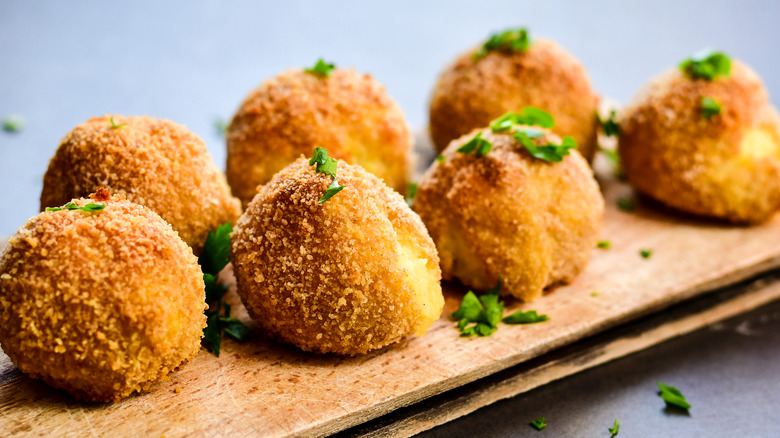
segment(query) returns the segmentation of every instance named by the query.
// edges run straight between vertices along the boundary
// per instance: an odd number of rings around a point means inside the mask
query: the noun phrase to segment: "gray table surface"
[[[428,97],[437,75],[457,54],[486,37],[491,31],[519,25],[528,26],[534,35],[555,39],[581,60],[588,69],[597,91],[624,102],[650,77],[703,47],[719,48],[748,63],[763,77],[772,96],[780,96],[780,65],[776,46],[780,39],[780,2],[768,1],[486,1],[391,1],[179,2],[137,1],[112,4],[104,1],[41,2],[0,0],[0,119],[19,114],[27,120],[22,133],[0,133],[0,185],[3,189],[0,235],[9,235],[37,212],[42,173],[64,133],[90,117],[107,113],[146,114],[183,123],[205,140],[216,162],[224,167],[225,147],[214,127],[215,118],[228,119],[247,92],[267,78],[290,67],[309,65],[320,57],[373,74],[405,110],[410,125],[420,128],[426,125]],[[606,428],[616,416],[625,422],[620,436],[779,436],[777,376],[779,356],[777,306],[773,307],[762,330],[749,336],[730,331],[694,335],[482,410],[429,433],[433,436],[515,436],[528,434],[527,417],[547,415],[551,426],[539,436],[606,436]],[[685,388],[698,407],[690,418],[660,414],[653,386],[658,378]]]

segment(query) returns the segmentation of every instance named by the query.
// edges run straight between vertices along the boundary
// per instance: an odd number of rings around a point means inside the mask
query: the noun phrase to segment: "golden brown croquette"
[[[203,141],[185,127],[167,120],[145,117],[107,116],[91,119],[69,132],[61,142],[45,173],[41,198],[41,209],[64,204],[71,199],[86,196],[99,184],[113,193],[125,195],[128,200],[150,208],[171,224],[185,242],[192,247],[196,255],[201,253],[207,233],[222,224],[235,221],[241,212],[240,202],[232,196],[224,176],[214,164]]]
[[[574,138],[582,155],[590,161],[596,149],[598,122],[595,115],[599,100],[592,88],[585,68],[569,53],[553,41],[540,39],[532,42],[526,52],[508,52],[491,51],[479,59],[473,59],[477,48],[463,54],[442,73],[434,89],[430,105],[430,132],[437,150],[441,151],[453,140],[477,128],[486,127],[490,121],[508,112],[516,112],[527,106],[535,106],[552,114],[556,123],[553,132]]]
[[[636,189],[669,206],[690,213],[725,219],[737,223],[757,223],[769,219],[780,207],[780,120],[759,77],[746,64],[733,60],[729,77],[719,77],[714,80],[692,79],[676,68],[665,72],[651,81],[620,114],[619,153],[625,175]],[[706,97],[716,100],[722,108],[721,113],[708,118],[703,115],[702,100]]]
[[[489,129],[473,131],[450,144],[443,152],[443,159],[432,164],[419,183],[413,207],[423,220],[438,249],[444,279],[458,278],[465,285],[480,290],[492,289],[502,279],[502,293],[528,301],[536,299],[547,286],[571,281],[586,266],[597,239],[603,217],[604,201],[587,162],[577,151],[573,151],[560,162],[554,163],[533,158],[509,133],[494,133]],[[478,134],[494,145],[487,155],[466,154],[455,151]],[[546,135],[536,140],[538,145],[551,141],[557,144],[561,139],[548,131],[533,127]]]
[[[89,199],[73,199],[77,206],[93,203],[105,204],[104,210],[91,212],[64,209],[44,212],[32,218],[12,237],[0,262],[0,342],[4,351],[21,371],[54,387],[65,390],[77,398],[92,401],[116,401],[135,391],[145,390],[194,357],[198,353],[205,320],[205,298],[202,274],[194,254],[166,222],[148,208],[132,203],[119,196],[110,197],[104,191]]]
[[[257,192],[257,186],[268,182],[274,174],[292,162],[302,154],[308,156],[318,147],[327,148],[331,156],[355,164],[359,164],[401,193],[405,191],[411,166],[411,135],[400,107],[389,97],[382,86],[369,75],[336,68],[329,77],[323,77],[300,70],[291,70],[265,82],[248,96],[232,119],[227,132],[227,178],[234,192],[246,206]]]
[[[304,158],[300,158],[275,175],[269,183],[263,186],[240,219],[232,235],[232,259],[239,293],[252,318],[272,337],[307,351],[353,355],[384,347],[412,334],[423,335],[441,315],[444,301],[439,281],[441,274],[435,247],[418,216],[406,205],[403,198],[361,167],[338,160],[338,182],[346,187],[321,205],[317,203],[333,179],[326,174],[317,172]]]

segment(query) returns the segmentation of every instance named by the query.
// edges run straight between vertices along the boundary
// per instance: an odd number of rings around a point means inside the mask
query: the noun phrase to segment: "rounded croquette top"
[[[732,60],[731,75],[710,80],[692,79],[677,68],[668,70],[650,81],[618,116],[621,129],[619,148],[625,173],[632,185],[668,204],[695,213],[723,217],[735,222],[760,222],[772,216],[780,204],[780,118],[770,102],[762,81],[754,71],[740,61]],[[703,116],[702,97],[712,98],[721,105],[721,113],[707,119]],[[765,141],[746,141],[748,136],[758,133]],[[754,144],[764,145],[753,148]]]
[[[443,302],[441,295],[439,261],[435,247],[418,216],[408,208],[402,197],[360,167],[338,161],[337,180],[346,187],[321,205],[317,203],[333,180],[328,174],[318,172],[303,156],[277,174],[268,184],[263,185],[232,233],[232,257],[240,294],[251,315],[274,337],[294,344],[307,351],[359,354],[384,346],[412,333],[424,333],[439,316]],[[435,284],[440,302],[417,300],[409,278],[410,273],[399,260],[406,250],[414,260],[424,260],[425,268]]]
[[[421,180],[412,207],[420,214],[438,247],[444,279],[458,278],[480,291],[495,287],[500,275],[503,283],[502,292],[527,301],[534,299],[549,285],[572,280],[586,265],[597,239],[603,216],[604,202],[588,162],[574,149],[558,163],[536,159],[511,135],[511,131],[496,134],[488,128],[474,131],[452,142],[442,153],[444,159],[433,163]],[[483,157],[456,151],[478,133],[493,145],[489,153]],[[560,142],[560,138],[548,130],[533,126],[545,135],[534,140],[540,145]],[[466,257],[470,260],[456,260],[452,257]]]
[[[298,70],[290,70],[266,81],[246,98],[231,121],[226,135],[228,151],[227,172],[230,183],[239,198],[248,203],[256,193],[256,186],[267,182],[277,172],[301,154],[309,155],[316,146],[326,147],[331,156],[353,163],[360,163],[369,171],[384,178],[387,184],[401,192],[406,187],[411,149],[411,135],[402,111],[381,85],[368,74],[359,74],[355,70],[336,68],[328,78]]]
[[[148,208],[127,201],[121,196],[109,197],[105,190],[100,190],[90,199],[73,199],[79,207],[93,202],[105,204],[104,210],[91,212],[65,209],[44,212],[30,219],[10,240],[0,260],[0,341],[4,350],[20,370],[83,399],[99,401],[115,401],[160,379],[198,354],[204,321],[205,296],[202,276],[196,257],[166,222]]]
[[[225,177],[214,164],[202,140],[183,126],[167,120],[143,116],[130,117],[106,116],[91,119],[75,128],[65,136],[50,163],[44,178],[44,185],[41,195],[41,209],[64,204],[72,198],[85,196],[100,184],[113,193],[125,195],[128,200],[150,208],[171,224],[185,242],[199,255],[208,232],[226,222],[234,221],[241,213],[240,201],[232,196]]]
[[[430,121],[431,131],[435,144],[441,150],[451,141],[476,128],[487,126],[490,121],[509,111],[517,111],[526,106],[536,106],[552,114],[556,121],[555,133],[574,137],[583,156],[590,159],[594,152],[598,123],[594,113],[600,99],[593,90],[586,70],[576,58],[556,43],[549,40],[539,39],[533,41],[527,51],[509,53],[493,51],[478,59],[474,60],[475,49],[464,53],[442,73],[432,95],[430,106]]]

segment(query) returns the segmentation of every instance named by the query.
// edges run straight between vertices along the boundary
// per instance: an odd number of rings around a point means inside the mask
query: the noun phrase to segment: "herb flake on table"
[[[612,436],[613,437],[617,435],[618,435],[619,429],[619,422],[616,418],[614,421],[614,426],[610,428],[608,428],[608,430]]]
[[[666,402],[667,406],[681,409],[686,411],[690,409],[691,405],[687,401],[681,392],[675,387],[666,385],[661,382],[657,382],[657,386],[659,387],[660,391],[659,396]]]
[[[633,212],[636,208],[636,207],[632,199],[624,197],[617,199],[617,205],[620,210],[626,212]]]
[[[619,136],[620,130],[619,124],[616,120],[616,110],[611,110],[609,116],[605,119],[601,117],[600,113],[596,110],[596,117],[601,127],[603,132],[606,137],[615,137]]]
[[[649,259],[652,256],[653,252],[652,250],[648,249],[641,249],[640,252],[640,256],[645,259]]]
[[[538,431],[540,431],[546,427],[547,427],[546,418],[544,417],[540,417],[530,422],[529,425]]]
[[[541,315],[537,314],[537,310],[531,310],[524,312],[522,310],[518,310],[512,314],[502,319],[502,322],[509,324],[528,324],[542,322],[549,320],[549,316],[545,314]]]
[[[611,242],[608,240],[600,240],[602,241],[598,241],[596,247],[600,249],[610,249],[611,247]]]

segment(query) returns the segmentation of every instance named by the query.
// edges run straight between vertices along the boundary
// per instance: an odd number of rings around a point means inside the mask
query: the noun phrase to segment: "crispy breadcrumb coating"
[[[114,128],[109,115],[93,118],[69,132],[61,142],[45,173],[41,198],[41,209],[64,204],[71,199],[88,195],[98,185],[106,187],[110,192],[126,196],[128,200],[150,208],[171,224],[185,242],[192,247],[195,254],[200,254],[209,231],[226,222],[234,222],[241,213],[240,202],[232,196],[224,176],[214,164],[203,141],[185,127],[170,121],[143,116],[131,117],[113,116]]]
[[[534,158],[508,133],[494,133],[489,129],[474,131],[453,142],[442,152],[444,159],[433,163],[419,183],[413,207],[423,220],[438,249],[444,279],[458,278],[465,285],[480,290],[486,290],[495,286],[501,276],[503,293],[528,301],[535,299],[550,285],[569,282],[586,266],[598,237],[603,215],[604,201],[588,164],[580,154],[574,150],[559,163],[551,163]],[[457,149],[479,133],[494,145],[486,156],[458,153]],[[550,132],[533,127],[545,133],[545,137],[536,140],[543,145],[549,140],[559,144],[560,139]]]
[[[248,96],[232,119],[227,132],[227,178],[234,192],[246,206],[257,192],[257,186],[268,182],[274,174],[302,155],[310,156],[316,146],[326,148],[331,156],[355,164],[359,164],[399,192],[404,193],[412,164],[411,135],[400,107],[388,96],[384,88],[368,74],[358,74],[355,70],[335,69],[330,77],[322,77],[299,70],[290,70],[265,82]]]
[[[92,199],[73,199],[80,206],[95,202],[105,204],[105,210],[93,212],[63,210],[44,212],[30,219],[11,239],[0,261],[0,342],[4,351],[21,371],[54,387],[65,390],[78,399],[93,401],[117,401],[135,391],[145,390],[191,359],[198,353],[205,320],[205,299],[203,278],[196,257],[166,222],[149,209],[125,200],[120,196],[108,197],[105,192]]]
[[[595,116],[599,100],[592,88],[585,68],[569,53],[553,41],[539,39],[533,41],[526,52],[505,53],[492,51],[476,61],[473,58],[476,48],[463,54],[443,72],[434,89],[430,105],[430,131],[437,150],[441,151],[452,141],[476,128],[488,126],[489,122],[510,111],[517,112],[527,106],[535,106],[552,114],[557,125],[552,129],[557,134],[574,138],[582,155],[591,161],[596,149],[598,122]]]
[[[667,205],[689,213],[720,218],[737,223],[758,223],[769,219],[780,207],[780,120],[759,77],[743,63],[733,59],[730,77],[718,78],[712,81],[690,79],[677,68],[665,72],[651,81],[619,115],[621,128],[618,148],[624,172],[630,183],[638,190]],[[712,98],[721,104],[722,112],[708,119],[702,115],[702,97]]]
[[[435,247],[418,216],[408,208],[402,197],[359,166],[338,161],[338,181],[346,187],[321,205],[317,202],[333,180],[326,173],[317,173],[305,158],[300,158],[277,174],[260,191],[239,220],[232,236],[232,259],[239,294],[252,317],[272,337],[307,351],[353,355],[384,347],[412,334],[424,335],[441,314],[444,302],[440,284],[441,273]]]

